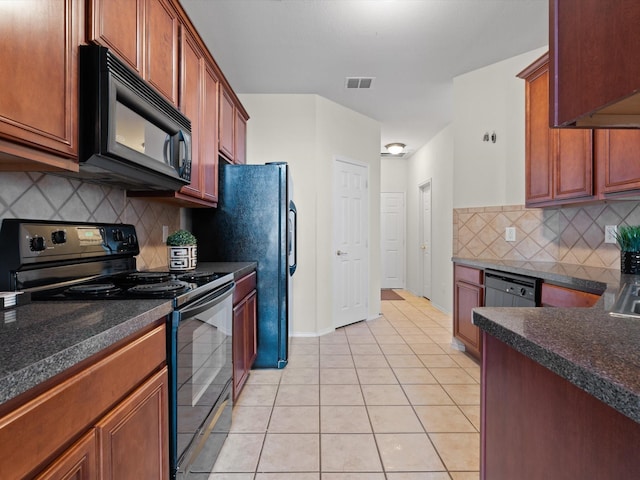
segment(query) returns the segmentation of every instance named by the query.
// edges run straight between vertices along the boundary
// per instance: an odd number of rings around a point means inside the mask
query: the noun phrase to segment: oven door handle
[[[235,282],[230,282],[217,289],[194,303],[178,310],[181,314],[182,320],[195,316],[207,310],[221,302],[232,294],[235,288]]]

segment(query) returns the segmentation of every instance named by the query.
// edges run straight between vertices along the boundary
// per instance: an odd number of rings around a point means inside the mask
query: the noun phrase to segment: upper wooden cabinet
[[[246,163],[246,125],[248,118],[247,114],[228,88],[222,86],[220,90],[219,129],[219,151],[230,163],[242,164]]]
[[[640,49],[640,36],[637,31],[640,20],[640,3],[636,0],[617,0],[609,3],[598,0],[550,0],[550,31],[551,67],[550,124],[556,126],[609,127],[629,126],[640,127],[640,94],[636,93],[640,88],[640,63],[637,59],[637,53]]]
[[[544,55],[517,76],[525,80],[526,98],[525,192],[526,206],[556,205],[562,203],[590,200],[594,200],[593,163],[593,135],[591,130],[568,130],[549,128],[548,124],[549,104],[549,82],[548,55]]]
[[[108,47],[135,70],[171,102],[178,105],[178,76],[179,70],[178,61],[179,27],[180,23],[177,11],[169,0],[90,0],[89,28],[90,40]]]
[[[8,171],[25,170],[59,170],[78,171],[78,46],[84,39],[84,2],[73,0],[41,0],[43,1],[0,2],[0,30],[2,34],[2,62],[5,67],[0,74],[0,137],[0,170]]]
[[[181,43],[181,83],[180,106],[185,115],[192,120],[192,157],[191,184],[183,187],[177,195],[179,199],[198,204],[193,206],[214,206],[217,202],[217,176],[218,154],[217,135],[219,78],[215,67],[205,54],[205,48],[199,41],[197,35],[184,25]]]
[[[600,129],[595,131],[595,147],[597,161],[598,179],[598,188],[602,198],[607,198],[622,195],[637,195],[640,191],[640,161],[638,161],[638,153],[640,149],[640,130],[608,130]]]

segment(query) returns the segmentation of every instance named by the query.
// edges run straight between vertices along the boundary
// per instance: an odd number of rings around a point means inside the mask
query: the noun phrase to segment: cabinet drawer
[[[483,270],[478,269],[455,264],[454,276],[456,281],[462,281],[478,285],[483,285]]]
[[[233,301],[233,305],[235,306],[252,291],[256,289],[256,272],[254,271],[249,274],[243,277],[237,281],[234,293]]]

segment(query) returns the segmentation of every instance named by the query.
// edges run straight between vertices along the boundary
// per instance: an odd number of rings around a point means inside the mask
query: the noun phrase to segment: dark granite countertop
[[[0,399],[0,404],[22,393],[147,326],[166,316],[172,309],[171,300],[104,300],[100,301],[44,301],[34,302],[8,310],[0,311]]]
[[[483,330],[640,424],[640,318],[621,318],[609,316],[608,311],[614,302],[621,284],[634,276],[621,276],[618,270],[542,262],[497,261],[454,258],[454,262],[483,269],[488,268],[537,277],[550,282],[581,290],[603,294],[603,299],[591,308],[510,308],[483,307],[474,309],[473,322]]]
[[[43,382],[166,316],[173,309],[171,300],[143,300],[52,301],[38,301],[0,312],[0,405]],[[215,263],[205,262],[198,264],[198,270],[208,270],[223,273],[234,273],[234,278],[238,279],[256,269],[256,262]]]
[[[537,277],[547,282],[575,289],[597,294],[602,294],[607,290],[617,292],[620,281],[620,274],[619,270],[597,267],[593,267],[552,262],[475,259],[453,257],[452,262],[482,269],[492,269],[512,273]]]

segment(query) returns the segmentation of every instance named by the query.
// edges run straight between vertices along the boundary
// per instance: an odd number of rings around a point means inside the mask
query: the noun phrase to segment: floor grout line
[[[391,458],[380,442],[387,439],[416,438],[415,435],[422,436],[431,446],[433,452],[442,466],[447,469],[447,461],[452,461],[451,457],[447,458],[447,449],[442,445],[438,448],[438,440],[450,438],[455,435],[469,439],[471,435],[479,438],[478,428],[470,416],[476,408],[479,416],[479,404],[469,399],[461,399],[459,391],[456,396],[461,402],[456,401],[451,392],[465,389],[457,387],[464,385],[473,385],[477,387],[479,395],[479,384],[472,372],[479,368],[478,364],[473,365],[465,354],[452,350],[444,343],[439,342],[444,334],[451,335],[450,318],[431,307],[428,301],[419,299],[401,291],[406,300],[399,301],[382,301],[382,317],[365,322],[346,326],[322,337],[294,337],[290,339],[290,363],[285,369],[274,374],[269,371],[253,370],[237,405],[250,408],[242,409],[242,414],[249,414],[253,405],[243,404],[243,399],[247,398],[249,402],[259,403],[260,399],[256,395],[260,389],[255,387],[267,385],[271,375],[278,378],[270,404],[263,405],[269,409],[255,468],[252,472],[238,472],[233,469],[230,458],[243,452],[232,452],[223,450],[219,459],[220,469],[228,472],[205,474],[197,480],[290,480],[339,480],[343,479],[372,480],[415,480],[419,479],[440,480],[478,480],[479,474],[476,469],[442,470],[417,470],[412,465],[410,459],[405,459],[404,467],[385,463],[385,458]],[[330,449],[325,452],[323,441],[348,435],[358,435],[360,439],[368,437],[372,439],[381,470],[375,474],[366,470],[354,470],[349,464],[343,467],[343,476],[331,464]],[[355,407],[354,412],[363,409],[368,423],[369,433],[334,433],[332,429],[323,433],[323,413],[330,408]],[[281,407],[317,407],[317,431],[297,433],[296,428],[303,431],[310,426],[302,417],[302,427],[292,427],[294,431],[286,432],[278,431],[284,424],[279,427],[272,425],[272,421],[281,421],[286,410],[280,410],[280,414],[274,420],[274,412]],[[295,473],[288,470],[295,469],[297,459],[291,460],[287,450],[296,451],[296,440],[315,436],[317,440],[317,462],[318,470],[299,469]],[[288,436],[292,445],[280,454],[277,460],[271,459],[271,465],[282,465],[280,472],[260,472],[260,466],[262,461],[269,435]],[[467,423],[474,431],[461,431],[452,424],[451,431],[445,427],[435,427],[439,430],[430,432],[425,418],[419,412],[428,412],[431,406],[432,414],[447,411],[455,411],[459,421]],[[283,387],[301,385],[317,386],[316,405],[307,405],[303,399],[299,405],[287,401],[284,405],[277,403]],[[334,405],[332,400],[323,404],[323,390],[328,392],[330,387],[356,386],[360,396],[357,404]],[[414,416],[407,417],[408,427],[398,428],[399,432],[387,431],[383,414],[402,410],[387,407],[407,407]],[[348,357],[351,365],[346,371],[353,371],[355,383],[345,384],[327,382],[340,380],[329,378],[323,371],[335,371],[343,367],[322,366],[324,365],[342,365],[342,362],[349,363],[342,357]],[[405,402],[396,405],[397,401],[376,403],[374,388],[366,388],[370,385],[380,387],[379,391],[395,392],[397,386]],[[433,388],[419,388],[424,386],[433,387],[437,386],[446,400],[446,404],[442,405],[427,398],[412,398],[423,390],[422,396]],[[427,366],[422,358],[430,355],[447,355],[453,365],[447,367]],[[407,376],[400,377],[401,369],[409,369],[423,370],[431,376],[430,383],[412,383],[426,380],[418,378],[412,379]],[[434,354],[418,354],[419,350],[429,350],[429,348],[415,346],[427,343],[409,343],[411,339],[423,340],[437,346],[443,352]],[[369,372],[365,376],[365,370],[387,371],[388,381],[395,380],[394,384],[380,383],[382,379],[366,378],[375,372]],[[451,369],[449,373],[459,375],[459,381],[469,381],[462,374],[466,374],[472,383],[449,383],[457,377],[443,377],[444,371],[438,370],[439,378],[434,375],[432,369]],[[378,353],[356,353],[374,349],[355,345],[375,345]],[[388,353],[406,350],[392,345],[405,345],[411,353]],[[379,412],[381,420],[373,421],[372,412]],[[418,328],[412,333],[401,333],[403,329]],[[296,368],[296,359],[300,359],[305,366]],[[469,452],[470,458],[478,457],[479,452]],[[384,367],[368,367],[379,363],[385,363]],[[335,392],[352,390],[345,388],[335,388]],[[458,359],[462,364],[453,357],[464,355],[465,360]],[[413,364],[413,358],[417,358],[416,366],[404,366]],[[243,435],[243,432],[233,431],[233,435]],[[406,359],[393,358],[403,354]],[[413,428],[421,430],[414,433]],[[297,373],[290,372],[306,369]],[[332,345],[323,349],[323,345]],[[268,403],[267,396],[263,402]],[[305,365],[316,365],[310,368]],[[455,407],[444,409],[439,407]],[[341,348],[335,345],[347,346]],[[363,475],[357,476],[358,471]],[[347,448],[356,448],[352,445]],[[410,394],[412,390],[417,393]],[[427,332],[436,336],[432,337]],[[369,383],[373,380],[377,383]]]

